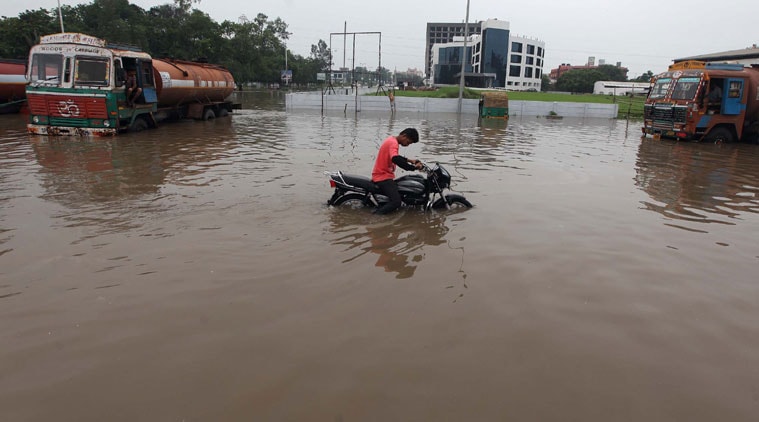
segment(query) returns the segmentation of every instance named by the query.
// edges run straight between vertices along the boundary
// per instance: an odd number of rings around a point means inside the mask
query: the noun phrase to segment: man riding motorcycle
[[[407,159],[399,154],[399,146],[408,146],[419,141],[418,131],[413,128],[406,128],[396,137],[391,136],[384,140],[379,150],[372,173],[372,180],[379,188],[382,194],[386,196],[389,201],[374,211],[377,214],[386,214],[395,210],[401,206],[402,200],[395,179],[395,169],[397,165],[406,170],[418,170],[422,169],[423,165],[419,160],[413,159]]]

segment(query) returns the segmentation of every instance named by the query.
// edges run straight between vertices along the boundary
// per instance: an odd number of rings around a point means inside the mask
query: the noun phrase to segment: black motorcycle
[[[450,187],[451,177],[447,170],[437,162],[432,168],[423,163],[422,171],[427,175],[413,174],[405,175],[396,179],[397,186],[402,199],[403,204],[410,206],[423,206],[425,210],[458,207],[471,208],[472,204],[463,196],[458,194],[443,194],[443,190]],[[326,204],[333,206],[377,207],[388,201],[387,197],[381,194],[380,188],[367,177],[358,175],[351,175],[338,172],[324,172],[330,177],[330,186],[336,190]]]

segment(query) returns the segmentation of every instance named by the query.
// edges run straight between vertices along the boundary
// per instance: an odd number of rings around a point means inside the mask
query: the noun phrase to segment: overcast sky
[[[745,48],[759,43],[756,14],[759,9],[755,0],[743,0],[672,2],[659,0],[628,2],[609,0],[552,0],[511,2],[500,0],[470,0],[469,22],[495,18],[509,22],[512,33],[542,40],[546,47],[544,73],[564,62],[577,65],[586,63],[589,56],[605,60],[608,65],[620,62],[629,69],[631,79],[649,70],[655,73],[664,71],[674,58]],[[344,50],[342,36],[330,37],[330,33],[342,32],[347,21],[347,32],[381,32],[381,63],[384,67],[401,71],[410,68],[424,69],[426,22],[463,22],[466,18],[467,0],[383,0],[379,1],[345,0],[318,1],[314,0],[238,1],[202,0],[193,6],[205,12],[218,23],[227,20],[237,21],[242,14],[251,19],[261,12],[271,19],[278,17],[288,24],[291,35],[288,46],[292,53],[307,56],[311,45],[322,39],[332,46],[335,66],[342,66],[344,55],[346,64],[375,68],[379,62],[379,37],[372,35],[356,35],[356,56],[352,57],[353,38],[349,36]],[[59,0],[2,0],[0,15],[14,17],[26,9],[55,8]],[[145,9],[173,2],[169,0],[129,0]],[[61,4],[74,6],[91,0],[60,0]]]

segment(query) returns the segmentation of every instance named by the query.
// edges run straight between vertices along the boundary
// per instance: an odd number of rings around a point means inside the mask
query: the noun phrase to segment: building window
[[[521,63],[522,61],[522,56],[520,55],[511,55],[510,63]]]
[[[541,79],[541,73],[542,75],[541,69],[537,68],[535,70],[535,78],[537,79]]]
[[[522,43],[514,42],[512,42],[512,52],[521,53],[522,51]]]
[[[538,54],[536,54],[540,57],[543,57],[544,53],[544,52],[542,48],[543,47],[538,47]]]
[[[529,56],[527,57],[526,58],[526,64],[529,65],[533,65],[534,63],[534,58]]]
[[[535,46],[533,45],[529,45],[528,43],[527,48],[527,54],[534,55],[535,53]]]
[[[521,72],[521,67],[519,66],[510,65],[509,68],[509,76],[512,77],[519,77]]]
[[[529,78],[531,78],[533,74],[533,68],[531,67],[525,67],[524,77]]]

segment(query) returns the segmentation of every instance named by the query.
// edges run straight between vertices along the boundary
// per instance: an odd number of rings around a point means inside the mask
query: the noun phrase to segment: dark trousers
[[[377,214],[386,214],[395,210],[401,206],[402,200],[395,180],[390,179],[376,183],[382,194],[386,196],[389,201],[380,207],[374,212]]]

